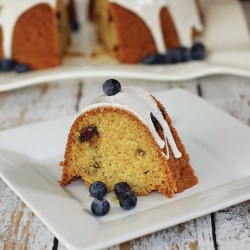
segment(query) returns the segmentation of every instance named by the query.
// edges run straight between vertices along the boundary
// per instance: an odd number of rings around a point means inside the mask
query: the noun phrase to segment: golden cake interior
[[[61,184],[65,185],[71,181],[74,177],[81,176],[88,186],[95,181],[101,181],[107,185],[108,191],[112,191],[118,182],[123,181],[128,183],[137,195],[146,195],[154,189],[171,197],[175,190],[175,183],[165,157],[162,153],[148,129],[133,115],[122,110],[115,111],[111,108],[100,108],[82,115],[76,120],[71,129],[68,140],[65,156],[65,161],[61,164],[64,166]],[[90,125],[95,125],[98,131],[98,135],[94,136],[90,141],[84,142],[79,142],[79,134],[82,128]]]

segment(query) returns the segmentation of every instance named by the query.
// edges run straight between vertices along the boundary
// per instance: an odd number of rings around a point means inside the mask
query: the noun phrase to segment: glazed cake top
[[[180,158],[182,155],[178,149],[168,124],[164,118],[162,113],[153,97],[146,91],[141,88],[133,86],[122,87],[122,91],[112,96],[102,95],[98,97],[87,107],[81,112],[84,113],[100,107],[111,107],[125,110],[132,113],[148,127],[158,145],[162,150],[166,145],[166,158],[169,159],[169,152],[168,143],[175,157],[176,158]],[[162,140],[156,130],[152,120],[151,116],[155,117],[160,124],[163,130],[164,136],[164,140]]]
[[[192,36],[192,30],[194,27],[197,31],[201,32],[203,28],[200,18],[198,9],[196,4],[194,0],[129,0],[107,0],[111,3],[115,3],[123,7],[134,13],[143,20],[151,32],[153,38],[158,52],[163,53],[167,51],[164,40],[162,29],[161,27],[160,12],[165,6],[169,11],[175,25],[176,29],[180,42],[180,44],[187,47],[191,47],[193,39]]]
[[[57,0],[0,0],[0,9],[1,7],[0,16],[0,25],[2,29],[3,33],[3,50],[5,59],[11,59],[12,55],[12,48],[13,34],[15,26],[16,23],[20,16],[28,10],[33,7],[40,4],[47,4],[51,6],[52,8],[56,8]]]

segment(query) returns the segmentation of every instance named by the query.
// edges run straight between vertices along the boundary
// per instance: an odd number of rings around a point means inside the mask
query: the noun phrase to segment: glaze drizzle
[[[158,53],[164,53],[168,50],[166,49],[162,30],[160,17],[160,13],[163,7],[166,7],[169,11],[175,24],[180,43],[182,45],[187,47],[191,47],[192,43],[192,28],[194,28],[200,32],[203,28],[198,12],[196,4],[193,0],[107,0],[111,3],[115,3],[131,11],[141,18],[150,30],[156,46]]]
[[[3,49],[4,57],[7,59],[11,59],[12,55],[12,50],[13,36],[15,25],[20,16],[28,10],[33,7],[39,4],[43,4],[44,3],[49,5],[53,8],[57,7],[56,6],[57,0],[1,0],[0,3],[1,10],[0,15],[0,25],[2,29],[3,33]]]
[[[87,108],[82,111],[83,113],[96,108],[101,107],[114,107],[126,110],[132,113],[138,117],[149,129],[158,145],[162,150],[166,145],[166,158],[169,159],[170,155],[168,145],[170,146],[175,158],[180,158],[182,155],[178,149],[172,134],[168,125],[156,103],[152,96],[146,91],[138,87],[130,86],[122,87],[122,91],[113,96],[108,96],[104,95],[100,96],[93,101]],[[164,140],[161,139],[155,128],[151,118],[151,114],[155,117],[160,124],[163,130],[164,136]]]

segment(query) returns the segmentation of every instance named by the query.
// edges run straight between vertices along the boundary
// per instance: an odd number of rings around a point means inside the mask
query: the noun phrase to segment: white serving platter
[[[162,81],[178,81],[191,79],[216,74],[229,74],[250,77],[250,41],[247,20],[241,5],[238,0],[207,0],[203,1],[203,5],[205,20],[205,29],[200,39],[206,45],[207,51],[207,56],[205,60],[171,65],[150,65],[150,66],[139,64],[129,65],[121,64],[114,60],[106,53],[101,53],[94,60],[90,55],[93,50],[93,45],[95,42],[95,32],[92,25],[87,22],[83,14],[86,13],[87,1],[77,1],[79,5],[78,9],[79,17],[81,13],[82,29],[73,38],[73,44],[70,49],[71,55],[74,54],[84,53],[84,57],[65,56],[62,66],[52,69],[35,71],[23,74],[9,73],[0,73],[0,91],[5,91],[15,89],[47,82],[52,83],[58,82],[58,80],[64,80],[77,78],[81,79],[97,77],[110,77],[147,80]]]
[[[112,201],[112,193],[107,196],[111,204],[111,209],[108,215],[98,218],[92,215],[90,211],[90,204],[92,200],[84,183],[80,179],[63,188],[58,183],[62,171],[58,164],[63,158],[68,133],[71,125],[76,115],[62,119],[34,124],[0,132],[0,176],[9,186],[41,220],[49,229],[67,248],[76,250],[85,249],[99,249],[107,247],[145,235],[192,219],[246,200],[250,199],[250,170],[249,166],[250,158],[249,152],[250,144],[250,128],[240,122],[234,118],[185,90],[176,89],[153,93],[166,107],[190,155],[192,165],[199,179],[198,184],[171,199],[154,192],[145,197],[139,197],[137,207],[129,211],[123,211],[117,204]]]

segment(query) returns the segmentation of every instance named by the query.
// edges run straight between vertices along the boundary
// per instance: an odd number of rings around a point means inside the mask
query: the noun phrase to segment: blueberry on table
[[[191,50],[192,58],[195,60],[202,60],[205,58],[206,50],[205,52],[205,47],[202,43],[198,42],[195,42],[192,47]]]
[[[21,64],[16,64],[15,69],[16,72],[19,73],[24,73],[29,71],[30,69],[28,65],[27,64],[23,64],[19,63]]]
[[[102,198],[106,195],[107,191],[107,187],[106,186],[103,182],[99,181],[95,181],[97,182],[92,183],[89,188],[89,191],[90,195],[94,197],[95,198]]]
[[[130,191],[120,194],[119,199],[119,203],[122,209],[127,210],[133,209],[136,206],[137,202],[137,198],[135,194],[131,191]]]
[[[15,64],[14,60],[10,59],[4,59],[0,61],[1,70],[5,72],[8,72],[13,70],[15,66]]]
[[[96,127],[97,126],[91,125],[89,125],[87,126],[82,129],[81,130],[79,134],[79,141],[82,142],[90,141],[91,140],[93,136],[98,135],[98,131]]]
[[[91,206],[91,210],[94,215],[98,216],[102,216],[106,215],[109,211],[110,209],[110,205],[108,201],[102,198],[97,198],[92,202]]]
[[[119,200],[120,195],[129,191],[131,191],[131,189],[129,185],[127,184],[129,183],[124,182],[120,182],[116,184],[114,188],[115,195],[116,195]]]
[[[115,95],[121,91],[121,86],[120,82],[115,79],[110,79],[106,80],[103,84],[103,89],[104,93],[108,96],[111,96]]]

